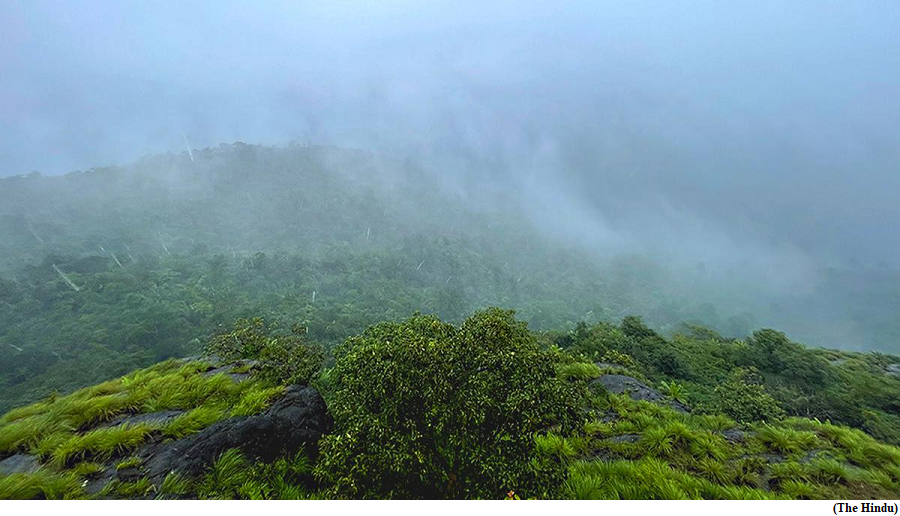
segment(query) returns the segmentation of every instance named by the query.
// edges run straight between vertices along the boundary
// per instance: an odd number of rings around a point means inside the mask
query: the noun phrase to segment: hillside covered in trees
[[[768,298],[737,274],[638,253],[601,252],[534,222],[534,212],[555,206],[525,206],[515,190],[450,182],[414,163],[347,149],[294,145],[282,148],[235,144],[186,153],[149,156],[127,167],[108,167],[48,178],[35,173],[0,180],[0,414],[0,497],[453,498],[632,498],[885,497],[900,491],[900,374],[897,272],[887,268],[819,271],[812,291]],[[257,434],[274,427],[284,448],[266,448]],[[228,443],[222,428],[248,439]]]
[[[639,315],[651,327],[670,335],[685,323],[705,325],[728,337],[743,338],[762,326],[779,328],[807,345],[895,352],[900,296],[894,289],[896,270],[823,270],[813,294],[774,299],[760,295],[753,285],[699,267],[679,268],[658,257],[591,251],[532,223],[531,206],[523,206],[514,191],[449,183],[411,162],[401,162],[355,150],[300,146],[276,148],[237,144],[174,155],[149,156],[128,167],[108,167],[51,178],[36,174],[0,179],[0,404],[0,409],[90,384],[166,358],[196,352],[205,338],[241,317],[263,316],[283,326],[302,324],[316,340],[329,347],[381,320],[401,320],[417,310],[457,323],[474,310],[490,306],[512,307],[535,330],[572,330],[577,323],[615,322],[627,315]]]

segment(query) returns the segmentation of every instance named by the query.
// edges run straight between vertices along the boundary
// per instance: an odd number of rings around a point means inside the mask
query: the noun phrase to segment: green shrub
[[[563,480],[563,470],[539,471],[534,462],[534,434],[557,424],[565,434],[580,424],[578,413],[585,392],[584,385],[559,380],[553,355],[540,349],[533,334],[507,310],[491,309],[474,314],[457,329],[430,316],[416,316],[402,324],[384,323],[368,328],[361,336],[350,338],[339,348],[332,376],[336,388],[330,408],[335,420],[335,430],[321,441],[321,457],[316,469],[320,478],[332,484],[337,495],[350,497],[503,498],[510,489],[527,497],[548,497]]]
[[[284,384],[294,383],[308,385],[317,377],[324,363],[324,349],[320,346],[307,341],[305,337],[305,330],[296,325],[289,334],[275,335],[266,326],[265,322],[259,318],[252,319],[238,319],[232,331],[217,335],[208,342],[205,349],[208,354],[217,355],[229,361],[241,359],[258,359],[261,363],[259,367],[261,375],[276,382]]]
[[[559,374],[563,379],[580,380],[588,380],[599,377],[601,375],[601,371],[597,366],[592,363],[575,362],[569,364],[559,365]]]
[[[721,413],[739,422],[746,423],[758,421],[772,421],[784,417],[784,411],[775,399],[768,393],[763,385],[747,380],[745,371],[739,370],[732,375],[730,379],[714,389],[713,399],[707,410],[716,413]]]
[[[818,441],[816,434],[809,431],[797,430],[787,427],[778,427],[766,424],[756,426],[756,434],[755,438],[766,446],[770,450],[784,454],[789,455],[797,454],[809,451],[817,445]]]

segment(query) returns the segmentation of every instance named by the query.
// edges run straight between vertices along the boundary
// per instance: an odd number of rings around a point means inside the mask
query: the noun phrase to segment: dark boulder
[[[162,443],[145,449],[141,454],[146,457],[145,469],[152,480],[159,482],[172,470],[191,476],[201,475],[225,450],[238,447],[247,457],[269,461],[285,454],[292,454],[302,449],[313,453],[320,437],[330,429],[332,423],[324,401],[317,391],[311,387],[291,386],[285,390],[284,396],[259,415],[229,418],[214,424],[195,435],[170,443]]]
[[[668,399],[658,391],[629,376],[617,374],[605,374],[591,381],[591,383],[598,383],[604,387],[608,392],[615,394],[621,394],[626,393],[633,399],[639,401],[645,401],[667,405],[679,412],[689,412],[689,408],[677,401]]]

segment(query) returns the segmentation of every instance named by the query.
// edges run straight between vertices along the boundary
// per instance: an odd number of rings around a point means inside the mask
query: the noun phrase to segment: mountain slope
[[[455,491],[445,481],[471,461],[457,462],[453,457],[466,451],[440,446],[445,430],[470,428],[473,421],[490,434],[526,443],[524,463],[491,446],[473,467],[500,468],[484,483],[469,486],[487,497],[645,498],[891,498],[900,493],[900,450],[858,430],[812,419],[786,416],[769,391],[787,371],[764,365],[784,350],[766,344],[764,333],[745,343],[704,340],[701,327],[670,342],[630,319],[617,328],[602,325],[562,334],[522,333],[524,326],[497,310],[475,314],[459,327],[443,326],[436,318],[417,316],[404,323],[379,324],[344,343],[334,366],[321,371],[278,367],[278,363],[319,364],[308,340],[271,332],[249,321],[211,340],[206,349],[223,352],[228,358],[171,360],[63,397],[52,396],[39,403],[11,411],[0,418],[0,498],[279,498],[346,497],[442,498]],[[526,404],[541,363],[551,366],[545,380],[562,388],[574,419],[533,433],[503,437],[502,413],[521,420],[529,413],[519,408],[502,409],[505,399]],[[676,353],[685,369],[707,367],[733,352],[743,353],[743,365],[762,368],[762,384],[746,377],[725,382],[726,390],[665,372],[641,351],[666,350]],[[882,385],[868,394],[888,401],[900,388],[900,378],[876,364],[898,358],[846,354],[828,364],[828,374],[853,371]],[[416,466],[400,450],[407,431],[435,417],[444,422],[411,441],[425,453],[445,457],[432,465],[438,477],[432,485],[424,465]],[[428,397],[429,387],[413,376],[441,363],[462,374],[448,396]],[[474,386],[490,398],[479,398],[478,407],[495,406],[502,411],[481,422],[467,411],[429,411],[430,403],[466,404]],[[369,467],[366,478],[388,478],[390,489],[344,483],[360,473],[342,469],[340,455],[353,452],[355,469]],[[341,399],[349,394],[354,411],[378,407],[369,417],[381,432],[372,435],[344,410]],[[315,390],[288,385],[296,382],[317,385],[335,418],[334,432]],[[797,389],[833,389],[809,377],[792,379]],[[511,371],[502,349],[529,356]],[[527,475],[509,483],[501,479],[525,463]],[[390,367],[395,391],[376,373],[384,364]],[[451,358],[453,347],[469,345],[484,349]],[[801,362],[821,355],[818,351],[793,348]],[[360,453],[343,449],[356,439],[370,440]],[[406,466],[396,471],[383,455],[390,452]],[[421,355],[419,334],[433,338]],[[460,369],[455,360],[472,361],[473,370]],[[484,376],[501,372],[502,383],[493,383]],[[605,361],[593,364],[590,357],[602,352]],[[409,481],[412,492],[395,491]],[[269,432],[291,432],[274,439]]]

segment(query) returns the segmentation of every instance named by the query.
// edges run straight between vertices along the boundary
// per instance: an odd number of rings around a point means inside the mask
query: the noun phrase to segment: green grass
[[[163,431],[169,438],[179,438],[194,433],[227,415],[227,407],[233,407],[242,415],[264,407],[281,392],[280,388],[267,387],[255,379],[237,385],[226,375],[204,376],[200,374],[210,366],[202,362],[181,363],[173,359],[145,369],[136,371],[126,376],[62,396],[54,396],[29,406],[12,410],[0,418],[0,454],[29,452],[49,460],[57,466],[88,457],[106,458],[131,450],[140,445],[148,434],[159,429],[150,426],[95,428],[121,414],[140,413],[177,409],[190,411],[166,425]]]
[[[106,468],[103,464],[95,462],[86,461],[84,462],[80,462],[71,467],[69,471],[70,471],[77,476],[83,478],[92,478],[100,474]]]
[[[84,434],[74,435],[59,444],[50,455],[50,462],[59,468],[75,460],[93,459],[106,460],[117,454],[122,454],[133,450],[140,446],[154,429],[151,425],[140,424],[136,425],[122,425],[94,430]]]
[[[76,475],[69,473],[56,473],[44,470],[39,470],[31,474],[19,473],[0,476],[0,500],[16,500],[41,498],[46,499],[72,499],[84,497],[82,482]]]
[[[558,366],[558,374],[563,378],[571,380],[588,380],[599,377],[603,372],[597,366],[592,363],[578,362],[573,363],[566,364]]]
[[[136,468],[141,466],[142,460],[138,457],[130,457],[118,462],[115,467],[117,471],[130,468]]]
[[[267,387],[261,383],[257,383],[242,393],[240,398],[231,410],[231,416],[244,416],[256,414],[266,409],[274,399],[280,396],[284,390],[284,386]]]
[[[164,479],[158,490],[159,498],[163,498],[182,497],[188,495],[193,490],[193,482],[188,478],[176,472],[170,472]]]
[[[647,457],[634,461],[601,461],[579,462],[572,466],[563,493],[565,498],[582,499],[718,499],[724,498],[737,499],[766,499],[778,497],[763,490],[737,486],[723,486],[705,479],[676,470],[666,462],[658,459]]]
[[[231,449],[224,452],[215,462],[198,486],[198,494],[200,498],[215,499],[221,498],[228,499],[239,498],[239,490],[250,478],[250,465],[238,449]]]
[[[727,442],[719,432],[737,427],[734,421],[722,415],[682,414],[667,407],[632,400],[626,396],[604,395],[606,404],[615,411],[618,418],[610,422],[589,421],[582,427],[589,446],[573,458],[597,455],[607,459],[576,462],[571,466],[563,497],[594,498],[753,498],[764,497],[815,499],[842,498],[884,498],[900,492],[900,449],[877,441],[860,431],[800,418],[789,418],[779,423],[753,426],[742,442]],[[551,456],[566,445],[551,433],[539,442],[539,451]],[[637,442],[615,442],[608,439],[622,434],[637,434]],[[788,458],[782,462],[769,462],[772,452]]]
[[[222,419],[225,413],[225,409],[217,406],[200,406],[189,411],[175,418],[167,423],[162,430],[163,435],[173,439],[180,439],[198,432],[203,429]]]
[[[564,437],[555,430],[534,435],[534,461],[561,464],[568,473],[561,491],[552,495],[582,499],[759,498],[789,498],[812,499],[845,498],[875,499],[894,496],[900,491],[900,449],[880,442],[860,430],[796,417],[748,428],[744,442],[729,443],[719,433],[738,426],[732,419],[719,414],[682,414],[665,405],[636,401],[625,395],[610,395],[601,390],[593,398],[580,431]],[[64,396],[54,396],[30,406],[16,409],[0,417],[0,453],[29,452],[38,455],[45,463],[36,473],[0,476],[0,498],[84,498],[83,483],[113,464],[117,470],[141,466],[140,458],[129,456],[152,436],[176,440],[194,434],[226,417],[251,415],[265,410],[285,389],[254,377],[238,384],[225,375],[203,376],[208,364],[170,361]],[[98,496],[118,498],[180,498],[303,499],[322,495],[312,474],[312,464],[306,456],[284,457],[267,464],[251,463],[236,450],[228,450],[198,479],[171,473],[156,487],[144,478],[131,482],[113,481]],[[120,415],[175,409],[186,412],[162,425],[97,426]],[[569,382],[589,381],[597,372],[592,363],[571,362],[557,370]],[[609,439],[626,434],[635,435],[634,441]],[[782,462],[771,462],[771,453],[786,457]],[[590,420],[615,413],[611,421]]]
[[[561,459],[566,459],[574,457],[577,453],[576,444],[571,440],[553,433],[549,433],[542,435],[535,435],[534,439],[537,453],[541,455],[555,457]]]
[[[156,489],[149,479],[145,478],[141,478],[132,482],[114,482],[114,491],[118,498],[143,498],[156,492]]]
[[[818,444],[819,440],[814,432],[802,430],[798,430],[788,427],[778,427],[767,424],[757,425],[755,439],[761,443],[771,451],[787,455],[795,455],[804,453],[810,451]]]

